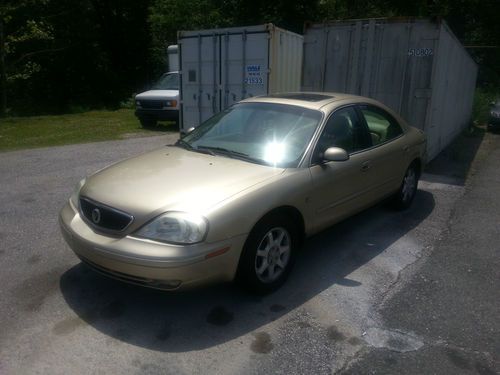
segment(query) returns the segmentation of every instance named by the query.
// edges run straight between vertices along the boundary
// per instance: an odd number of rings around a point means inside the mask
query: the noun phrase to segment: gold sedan
[[[237,280],[252,291],[264,293],[274,290],[284,282],[291,270],[297,250],[305,238],[388,197],[400,209],[408,208],[414,198],[425,157],[425,136],[383,105],[371,99],[334,93],[287,93],[247,99],[214,116],[172,145],[117,163],[82,180],[60,213],[60,224],[65,240],[82,261],[101,273],[124,281],[166,290],[183,289],[212,282]]]

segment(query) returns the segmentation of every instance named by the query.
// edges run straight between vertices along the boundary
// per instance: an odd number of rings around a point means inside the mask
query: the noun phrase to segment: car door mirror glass
[[[349,159],[349,156],[346,150],[343,149],[338,147],[330,147],[324,152],[323,159],[325,161],[345,161]]]

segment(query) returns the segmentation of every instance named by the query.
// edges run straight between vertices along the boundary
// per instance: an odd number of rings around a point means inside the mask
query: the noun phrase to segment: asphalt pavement
[[[115,161],[173,142],[175,135],[0,153],[0,374],[108,374],[112,373],[169,374],[237,374],[426,373],[494,373],[499,371],[498,225],[500,217],[500,169],[495,163],[500,157],[500,137],[488,134],[478,154],[482,159],[473,165],[471,176],[466,183],[446,168],[436,168],[422,178],[414,204],[408,211],[396,212],[381,204],[307,240],[289,280],[279,291],[264,297],[250,296],[229,283],[186,293],[167,293],[124,284],[99,275],[82,265],[63,241],[57,223],[57,213],[80,178]]]
[[[464,194],[456,201],[446,228],[428,255],[412,265],[400,275],[399,285],[379,304],[378,309],[384,326],[394,332],[404,332],[418,338],[421,348],[407,352],[399,341],[387,342],[378,346],[367,346],[363,352],[353,357],[342,374],[475,374],[487,375],[500,373],[500,152],[500,139],[498,135],[487,134],[471,176],[466,182]]]

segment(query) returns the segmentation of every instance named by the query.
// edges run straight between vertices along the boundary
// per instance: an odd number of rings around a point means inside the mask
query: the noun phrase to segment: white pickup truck
[[[167,120],[174,121],[178,124],[179,116],[179,93],[180,87],[179,68],[178,45],[170,45],[167,49],[169,72],[162,75],[149,91],[143,92],[135,96],[136,109],[135,114],[139,119],[143,127],[150,127],[155,126],[158,121],[163,121]]]
[[[176,71],[163,74],[157,82],[153,86],[151,90],[136,95],[135,100],[136,108],[135,115],[139,118],[140,122],[143,127],[150,127],[155,126],[158,121],[168,120],[178,122],[179,114],[179,73]]]

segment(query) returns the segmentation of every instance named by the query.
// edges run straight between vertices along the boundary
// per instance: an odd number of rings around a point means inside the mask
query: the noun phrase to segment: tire
[[[285,282],[293,266],[299,241],[297,229],[297,225],[289,218],[282,214],[273,214],[262,219],[253,229],[246,240],[239,263],[237,275],[237,282],[248,291],[258,294],[266,294],[276,290]]]
[[[151,119],[140,119],[141,126],[144,128],[148,128],[155,127],[157,124],[157,120]]]
[[[403,180],[399,189],[393,197],[392,202],[394,208],[399,210],[403,210],[409,208],[416,194],[418,184],[419,176],[419,171],[417,165],[413,162],[408,168],[404,175]]]

